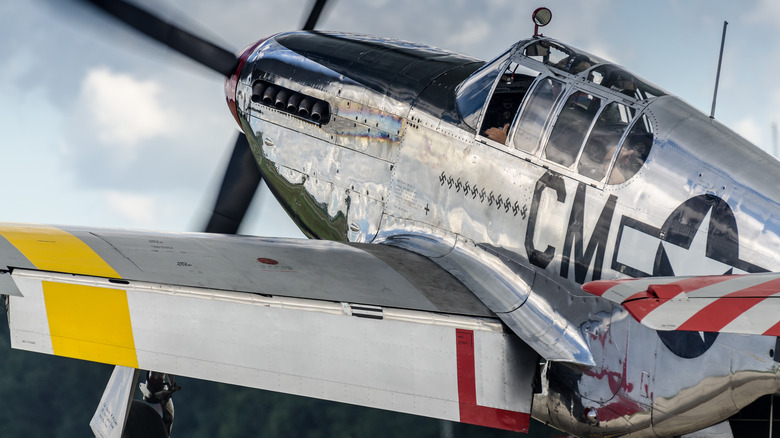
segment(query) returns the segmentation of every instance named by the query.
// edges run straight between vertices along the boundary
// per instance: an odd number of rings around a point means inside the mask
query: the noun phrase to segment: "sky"
[[[224,103],[223,78],[72,0],[0,1],[0,184],[2,188],[1,221],[194,232],[203,228],[238,128]],[[544,34],[614,62],[677,95],[705,113],[710,112],[723,20],[729,22],[715,118],[774,155],[772,124],[780,122],[780,3],[772,0],[743,1],[665,0],[651,2],[606,0],[532,2],[516,0],[381,0],[375,1],[331,0],[317,28],[371,34],[428,44],[488,60],[534,33],[530,15],[537,6],[547,6],[554,12],[551,24],[541,30]],[[234,51],[268,35],[300,28],[310,7],[310,0],[141,0],[159,14]],[[268,236],[302,236],[268,192],[261,190],[240,232]]]

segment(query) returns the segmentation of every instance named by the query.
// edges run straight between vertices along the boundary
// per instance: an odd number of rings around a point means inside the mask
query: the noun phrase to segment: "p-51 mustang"
[[[664,90],[603,59],[540,35],[521,41],[489,63],[424,45],[362,35],[307,31],[280,34],[261,40],[235,57],[126,3],[94,0],[100,7],[225,75],[228,105],[242,130],[209,231],[234,232],[260,176],[311,241],[212,234],[171,234],[7,224],[0,229],[0,285],[8,300],[12,344],[16,348],[118,365],[91,425],[98,436],[121,435],[138,369],[154,370],[144,387],[146,398],[169,408],[158,422],[170,428],[175,374],[525,432],[531,416],[576,436],[676,436],[708,428],[714,433],[729,428],[723,421],[763,395],[778,393],[779,277],[775,254],[780,241],[778,163],[770,156]],[[549,22],[549,11],[541,8],[534,16],[540,26]]]

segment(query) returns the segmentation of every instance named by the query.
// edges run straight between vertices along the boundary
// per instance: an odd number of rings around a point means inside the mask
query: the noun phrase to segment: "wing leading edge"
[[[780,336],[780,273],[752,273],[754,274],[684,277],[663,277],[617,280],[604,280],[587,283],[582,287],[586,291],[623,305],[636,320],[649,327],[658,330],[676,330]]]
[[[393,247],[349,245],[330,242],[187,234],[170,234],[25,226],[0,226],[0,266],[11,280],[9,318],[13,347],[27,350],[168,373],[524,432],[529,424],[536,353],[510,332],[463,285],[423,257]]]

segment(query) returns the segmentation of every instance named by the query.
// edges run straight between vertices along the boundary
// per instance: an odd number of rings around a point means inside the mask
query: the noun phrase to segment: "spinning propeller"
[[[240,56],[159,18],[143,8],[123,0],[84,0],[140,32],[224,76],[229,82],[239,67]],[[243,133],[239,133],[236,140],[211,216],[205,228],[206,232],[214,233],[235,234],[241,223],[263,177]],[[302,30],[313,30],[326,4],[326,0],[315,0]]]
[[[243,64],[242,56],[250,54],[251,48],[238,55],[198,36],[161,19],[143,8],[123,0],[81,0],[91,4],[140,32],[220,74],[226,78],[226,91],[229,107],[235,96],[235,82]],[[244,133],[240,132],[236,138],[230,160],[226,169],[211,216],[205,228],[205,232],[231,234],[236,233],[261,182],[263,177]],[[178,389],[170,375],[149,372],[146,383],[141,386],[150,390],[143,394],[145,403],[136,400],[126,411],[127,419],[122,436],[169,436],[173,420],[172,392]],[[315,0],[304,26],[303,30],[313,30],[327,0]],[[106,394],[121,387],[132,392],[137,375],[132,373],[113,386],[109,383]],[[150,407],[158,403],[163,412],[161,417]],[[117,367],[113,374],[122,375],[121,367]],[[170,385],[166,384],[164,379],[170,379]]]

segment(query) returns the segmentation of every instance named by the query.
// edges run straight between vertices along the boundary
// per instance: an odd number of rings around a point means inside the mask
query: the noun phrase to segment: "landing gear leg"
[[[143,396],[143,400],[153,406],[161,416],[167,435],[170,436],[174,417],[174,408],[172,400],[172,394],[181,388],[176,384],[174,376],[169,374],[160,373],[152,371],[148,371],[147,376],[147,381],[140,384],[139,386]]]
[[[132,400],[141,370],[116,365],[89,425],[96,437],[103,438],[169,438],[173,422],[174,412],[172,394],[181,388],[175,383],[174,376],[156,372],[147,372],[147,381],[139,385],[145,400]]]

